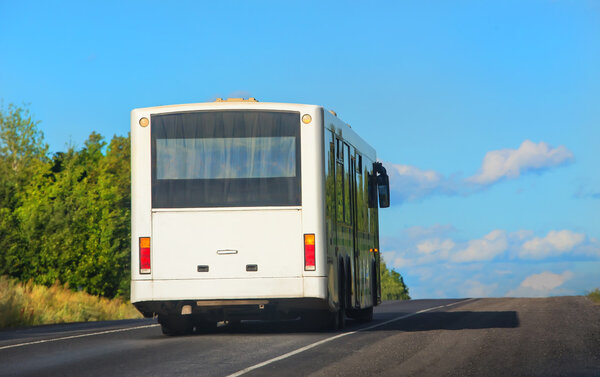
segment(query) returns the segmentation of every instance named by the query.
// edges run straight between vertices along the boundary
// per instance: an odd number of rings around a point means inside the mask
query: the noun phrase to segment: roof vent
[[[253,97],[249,97],[248,99],[240,98],[225,98],[227,99],[220,98],[216,98],[215,102],[259,102]]]

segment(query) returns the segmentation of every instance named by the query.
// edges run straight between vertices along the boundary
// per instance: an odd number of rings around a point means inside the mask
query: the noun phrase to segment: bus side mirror
[[[389,178],[387,174],[383,175],[379,175],[377,178],[377,184],[379,200],[379,204],[380,208],[388,208],[390,205],[390,197]]]
[[[373,178],[375,178],[377,190],[379,201],[379,208],[388,208],[390,205],[390,196],[389,177],[386,171],[381,162],[374,162],[373,165]]]

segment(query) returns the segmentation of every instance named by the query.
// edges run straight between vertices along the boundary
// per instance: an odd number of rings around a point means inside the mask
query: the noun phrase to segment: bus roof
[[[231,100],[219,100],[212,102],[206,102],[186,104],[180,104],[159,106],[133,109],[133,111],[137,111],[153,113],[162,112],[203,110],[218,109],[249,109],[247,108],[258,109],[285,110],[298,110],[309,107],[321,107],[321,106],[306,104],[281,103],[271,102],[263,102],[244,100],[237,101]]]

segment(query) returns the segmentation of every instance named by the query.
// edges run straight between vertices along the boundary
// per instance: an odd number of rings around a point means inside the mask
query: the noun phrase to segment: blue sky
[[[65,149],[68,143],[80,146],[93,130],[108,138],[128,133],[130,110],[137,107],[209,101],[216,97],[253,96],[263,101],[319,104],[334,110],[376,148],[392,179],[392,207],[381,211],[381,246],[387,263],[403,274],[414,298],[485,296],[534,296],[581,294],[600,285],[600,152],[600,5],[599,1],[393,2],[299,2],[291,5],[278,2],[102,2],[101,6],[80,2],[20,2],[0,0],[0,97],[5,103],[28,104],[53,152]]]

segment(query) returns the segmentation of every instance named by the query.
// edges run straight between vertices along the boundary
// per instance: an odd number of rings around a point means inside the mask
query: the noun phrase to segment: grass
[[[600,289],[596,288],[596,289],[588,293],[587,296],[589,299],[598,304],[600,304]]]
[[[57,283],[49,287],[34,284],[30,281],[25,283],[0,275],[0,328],[37,325],[58,323],[141,318],[140,314],[133,305],[120,299],[111,299],[90,295],[84,292],[76,292]]]

